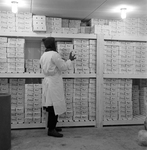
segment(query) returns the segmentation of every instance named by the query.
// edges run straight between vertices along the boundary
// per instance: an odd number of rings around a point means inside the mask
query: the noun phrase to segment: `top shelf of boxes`
[[[97,19],[92,19],[90,20],[90,24],[93,28],[92,29],[93,31],[91,32],[98,34],[103,34],[104,36],[104,40],[114,40],[131,41],[147,41],[147,18],[143,17],[144,18],[130,18],[123,20],[115,20]]]
[[[82,27],[81,24],[81,20],[73,20],[58,18],[49,17],[38,15],[32,15],[32,13],[20,13],[16,14],[16,15],[10,12],[5,11],[1,11],[0,14],[0,36],[13,37],[29,37],[40,38],[49,37],[51,36],[57,38],[79,38],[96,39],[96,34],[90,32],[91,27],[90,26],[86,26]]]
[[[58,52],[62,55],[60,56],[67,59],[70,51],[73,50],[77,57],[72,69],[66,72],[63,72],[63,77],[68,78],[78,78],[80,77],[85,78],[92,77],[96,78],[96,43],[97,35],[90,32],[91,27],[80,27],[81,21],[79,20],[70,20],[58,18],[54,18],[43,16],[32,15],[31,13],[20,13],[15,15],[11,13],[5,12],[0,12],[0,55],[0,62],[2,62],[0,65],[0,77],[3,78],[18,78],[16,77],[23,78],[41,78],[43,77],[40,66],[39,61],[41,55],[45,50],[40,39],[46,37],[52,36],[57,38],[57,46]],[[32,38],[34,39],[37,41],[32,41]],[[38,42],[38,37],[41,42]]]
[[[131,18],[124,20],[126,21],[119,20],[115,20],[95,19],[91,19],[86,22],[87,21],[83,22],[81,20],[58,18],[49,17],[38,15],[32,15],[34,14],[28,12],[24,12],[16,14],[16,15],[10,12],[4,11],[0,11],[0,36],[15,37],[41,38],[45,37],[49,37],[51,36],[57,38],[76,38],[97,39],[97,34],[103,34],[105,40],[117,40],[138,41],[147,41],[147,29],[146,31],[147,26],[146,21],[147,23],[147,18]]]

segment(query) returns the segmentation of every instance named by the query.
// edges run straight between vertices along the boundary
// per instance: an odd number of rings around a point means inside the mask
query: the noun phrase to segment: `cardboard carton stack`
[[[25,79],[10,79],[10,86],[9,84],[10,88],[11,100],[11,120],[12,124],[16,124],[16,123],[20,124],[24,123],[24,115],[25,117],[24,111],[25,107],[24,104],[24,100],[25,94],[24,96],[25,88]]]
[[[132,101],[132,80],[130,79],[105,79],[104,84],[104,120],[130,120],[133,118]]]
[[[26,12],[19,12],[21,13],[17,13],[16,16],[16,22],[15,20],[16,28],[16,32],[32,32],[32,13]]]
[[[61,33],[62,31],[62,19],[60,18],[47,17],[46,20],[47,32],[50,33]]]
[[[42,119],[41,118],[42,114],[41,116],[42,100],[42,88],[41,84],[25,84],[25,123],[40,123]]]

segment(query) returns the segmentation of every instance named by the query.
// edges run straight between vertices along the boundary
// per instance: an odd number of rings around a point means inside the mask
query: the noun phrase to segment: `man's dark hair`
[[[55,38],[51,37],[46,37],[48,38],[43,38],[42,40],[46,49],[45,52],[50,51],[56,51],[56,45]]]

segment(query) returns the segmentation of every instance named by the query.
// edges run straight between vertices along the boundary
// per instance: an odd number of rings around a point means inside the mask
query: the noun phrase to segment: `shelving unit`
[[[26,33],[20,32],[0,32],[0,36],[2,37],[15,38],[24,38],[26,39],[28,43],[27,43],[32,49],[33,44],[30,42],[29,44],[29,40],[34,41],[41,41],[42,38],[47,37],[55,37],[58,41],[58,39],[63,40],[63,39],[67,40],[76,39],[90,39],[97,40],[97,35],[95,34],[65,34],[47,33],[39,32],[41,33],[36,32],[35,34],[35,32],[29,33],[31,32]],[[12,73],[0,73],[0,78],[25,78],[29,79],[37,78],[35,79],[43,78],[43,74],[41,73],[30,73],[24,72],[26,73],[19,73],[16,72]],[[99,118],[97,116],[97,118],[96,120],[92,120],[68,121],[60,122],[59,121],[58,126],[65,126],[63,127],[70,126],[100,126],[97,124],[99,124],[97,119]],[[45,128],[45,123],[21,123],[19,124],[11,124],[11,128],[13,129],[20,128]],[[90,74],[63,74],[63,78],[93,78],[97,79],[98,75],[97,73],[92,73]],[[96,113],[98,112],[97,110]],[[98,115],[97,113],[96,116]],[[97,83],[98,85],[98,82]],[[96,99],[97,101],[97,98]]]
[[[98,40],[101,41],[101,45],[103,45],[103,48],[101,48],[101,54],[99,58],[101,57],[101,59],[103,58],[104,42],[105,40],[114,41],[131,42],[129,41],[138,42],[145,42],[147,41],[147,37],[142,37],[136,36],[138,37],[132,36],[101,36],[101,39]],[[134,116],[132,120],[112,120],[104,121],[102,117],[101,119],[100,122],[101,127],[107,125],[134,125],[143,124],[145,119],[145,116],[140,115],[138,116]],[[147,79],[147,74],[143,73],[133,74],[125,74],[113,73],[115,74],[111,73],[110,74],[108,73],[104,73],[102,74],[102,78],[103,78],[101,82],[101,89],[99,89],[99,91],[103,89],[103,80],[104,79]],[[101,99],[99,99],[101,104],[102,107],[103,105],[103,101],[104,97],[103,96],[105,95],[101,94]],[[105,111],[101,110],[101,115],[99,116],[103,116],[104,112]],[[103,71],[102,67],[99,71],[102,73]],[[103,60],[102,61],[103,63]]]
[[[9,37],[22,37],[27,39],[28,40],[39,40],[45,37],[53,37],[61,39],[71,39],[75,38],[82,39],[93,39],[97,40],[97,73],[95,74],[63,74],[63,78],[97,78],[96,82],[97,86],[96,91],[96,119],[95,121],[71,122],[70,121],[64,122],[59,122],[58,125],[61,126],[94,126],[101,127],[107,125],[121,125],[126,124],[124,125],[131,124],[143,124],[144,120],[144,116],[139,116],[136,118],[131,119],[133,120],[117,120],[103,121],[103,79],[111,78],[111,79],[115,78],[122,79],[145,79],[147,78],[147,74],[109,74],[103,73],[103,60],[104,40],[126,41],[130,41],[141,42],[147,41],[147,37],[142,37],[122,36],[107,36],[92,34],[59,34],[51,33],[53,34],[41,33],[33,33],[35,32],[29,33],[21,33],[15,32],[17,33],[10,32],[8,33],[4,32],[0,32],[0,36]],[[43,78],[43,74],[39,73],[0,73],[0,78]],[[31,124],[12,124],[12,128],[34,128],[38,127],[42,128],[46,127],[44,123],[35,123]]]

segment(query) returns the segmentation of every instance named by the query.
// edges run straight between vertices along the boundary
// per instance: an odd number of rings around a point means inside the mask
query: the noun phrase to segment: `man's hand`
[[[76,59],[75,54],[73,56],[72,52],[70,52],[69,59],[72,61]]]

